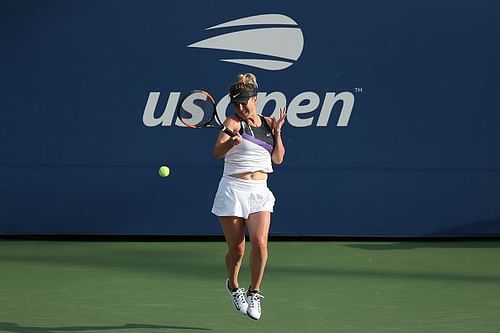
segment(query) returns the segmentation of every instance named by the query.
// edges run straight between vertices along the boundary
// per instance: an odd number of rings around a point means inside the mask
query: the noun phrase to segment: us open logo
[[[281,14],[265,14],[261,15],[256,15],[225,22],[205,29],[206,30],[214,30],[224,28],[240,28],[240,30],[221,34],[188,45],[188,47],[195,48],[212,49],[230,51],[237,51],[239,56],[241,53],[248,54],[248,58],[234,58],[220,59],[220,61],[235,63],[267,70],[274,71],[286,69],[299,59],[302,53],[304,42],[303,34],[297,23],[289,17]]]
[[[224,32],[188,45],[189,48],[209,49],[226,51],[230,54],[237,54],[236,58],[225,58],[220,61],[244,65],[271,71],[277,71],[285,69],[294,64],[301,56],[304,45],[304,40],[302,32],[295,21],[286,15],[278,14],[264,14],[241,18],[225,22],[205,29],[209,31],[223,29]],[[287,123],[294,127],[328,127],[331,118],[336,118],[336,127],[343,127],[348,126],[355,103],[355,97],[352,91],[327,91],[321,94],[308,89],[293,96],[288,96],[282,91],[259,91],[257,97],[259,101],[257,108],[257,113],[262,114],[266,105],[274,105],[274,109],[270,113],[273,117],[278,117],[280,107],[287,107]],[[185,126],[180,120],[176,119],[175,112],[180,100],[181,91],[169,91],[166,104],[159,106],[160,92],[150,91],[143,113],[143,124],[148,127],[163,126]],[[218,116],[222,122],[226,119],[227,110],[231,108],[230,98],[228,94],[220,99],[216,107]],[[362,94],[362,88],[356,88],[355,93]]]

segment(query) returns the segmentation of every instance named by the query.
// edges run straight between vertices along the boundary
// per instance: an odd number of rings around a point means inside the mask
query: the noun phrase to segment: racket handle
[[[221,130],[221,131],[225,133],[231,137],[237,136],[236,135],[236,133],[235,133],[231,130],[224,126]]]

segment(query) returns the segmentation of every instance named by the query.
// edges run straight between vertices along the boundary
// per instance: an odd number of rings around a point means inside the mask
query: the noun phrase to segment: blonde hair
[[[256,77],[254,74],[250,73],[246,73],[242,74],[238,74],[236,78],[236,82],[229,88],[229,92],[231,96],[235,95],[239,92],[251,92],[252,96],[255,96],[257,91],[258,86],[257,82]]]
[[[243,74],[239,74],[236,79],[236,85],[248,86],[252,86],[252,88],[258,88],[257,80],[255,75],[252,73],[245,73]]]

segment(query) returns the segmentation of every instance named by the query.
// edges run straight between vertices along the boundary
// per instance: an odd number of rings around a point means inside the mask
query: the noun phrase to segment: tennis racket
[[[231,137],[237,136],[236,133],[225,127],[220,120],[216,111],[216,101],[212,94],[205,90],[193,90],[182,97],[176,109],[176,116],[187,128],[215,128],[219,129]]]

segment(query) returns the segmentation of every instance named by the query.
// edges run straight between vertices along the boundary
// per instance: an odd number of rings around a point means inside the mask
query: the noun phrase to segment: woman
[[[214,158],[224,158],[224,171],[214,201],[212,212],[218,216],[227,243],[228,249],[225,259],[227,273],[226,288],[237,311],[256,320],[261,318],[260,290],[268,255],[268,235],[275,199],[267,184],[268,173],[273,172],[272,163],[279,164],[283,162],[285,151],[281,136],[281,130],[286,118],[286,110],[282,108],[278,119],[258,115],[256,110],[257,102],[257,83],[255,75],[248,73],[238,75],[237,80],[230,88],[229,94],[236,113],[224,120],[224,125],[236,134],[233,138],[221,131],[217,139],[213,153]],[[251,244],[250,261],[251,283],[247,291],[239,286],[238,277],[245,249],[245,227],[248,232]]]

